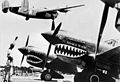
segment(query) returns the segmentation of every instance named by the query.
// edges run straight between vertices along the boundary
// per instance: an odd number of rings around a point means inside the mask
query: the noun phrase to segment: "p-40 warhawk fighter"
[[[9,2],[6,0],[2,3],[2,10],[5,14],[6,12],[7,14],[8,10],[13,13],[23,16],[25,16],[27,21],[28,19],[29,21],[29,18],[44,19],[52,19],[54,22],[55,17],[56,19],[58,15],[58,12],[65,13],[71,10],[68,9],[84,6],[85,5],[80,5],[68,7],[62,8],[52,9],[42,8],[44,9],[39,9],[29,8],[29,1],[27,0],[23,0],[22,5],[21,6],[11,7],[9,6]],[[54,30],[53,28],[52,30]]]
[[[63,78],[63,76],[56,72],[58,71],[62,71],[60,72],[71,74],[75,74],[74,81],[75,82],[80,82],[78,81],[85,82],[115,82],[115,80],[111,77],[113,77],[118,79],[118,75],[120,72],[120,63],[119,59],[120,59],[119,53],[120,51],[120,47],[116,47],[116,48],[110,50],[110,48],[104,46],[100,46],[98,50],[98,54],[100,54],[96,56],[96,59],[93,58],[95,57],[91,54],[95,54],[95,51],[96,47],[94,43],[92,43],[74,38],[69,35],[66,35],[66,32],[62,30],[61,29],[58,34],[58,29],[58,27],[59,29],[61,24],[59,24],[59,25],[53,33],[53,31],[44,33],[42,33],[42,35],[50,44],[47,54],[35,49],[34,47],[27,47],[28,43],[28,41],[27,39],[26,46],[22,48],[19,48],[19,51],[23,54],[22,63],[23,61],[24,56],[27,56],[27,62],[31,65],[42,68],[47,68],[47,70],[44,70],[42,74],[41,75],[41,79],[44,80],[50,80],[53,78]],[[49,55],[51,45],[55,46],[54,53],[54,55],[50,54]],[[96,68],[96,71],[93,70]],[[83,69],[82,73],[81,70],[81,69]]]

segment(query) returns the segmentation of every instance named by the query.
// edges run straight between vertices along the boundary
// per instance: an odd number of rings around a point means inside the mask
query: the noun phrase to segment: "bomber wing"
[[[58,11],[61,12],[65,12],[70,11],[68,9],[79,7],[84,6],[86,5],[75,5],[77,6],[73,6],[61,8],[54,9],[46,10],[48,9],[41,11],[40,11],[36,13],[45,12],[54,12]]]

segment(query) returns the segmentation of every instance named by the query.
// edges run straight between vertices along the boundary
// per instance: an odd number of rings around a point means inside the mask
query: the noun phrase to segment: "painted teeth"
[[[86,51],[82,49],[77,48],[72,46],[70,46],[63,44],[58,44],[55,46],[55,50],[54,53],[60,55],[68,57],[75,58],[80,57],[86,54]]]

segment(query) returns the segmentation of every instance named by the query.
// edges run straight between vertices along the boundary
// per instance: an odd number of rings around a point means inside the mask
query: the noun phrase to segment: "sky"
[[[48,43],[41,35],[41,33],[45,32],[50,31],[51,27],[51,20],[35,19],[31,19],[27,21],[26,22],[25,17],[20,16],[9,12],[6,14],[5,15],[2,11],[1,5],[3,1],[4,0],[0,0],[0,65],[5,65],[7,53],[7,51],[11,42],[13,42],[14,38],[17,36],[18,36],[18,40],[16,41],[16,45],[12,53],[14,60],[14,65],[15,65],[19,66],[22,58],[22,54],[18,51],[18,48],[26,46],[25,45],[25,43],[28,35],[30,35],[29,45],[37,47],[41,50],[45,52],[46,52],[48,47]],[[85,6],[83,7],[72,9],[71,10],[71,11],[65,14],[60,14],[56,20],[55,18],[55,22],[57,26],[61,21],[62,23],[61,29],[66,30],[69,32],[73,33],[77,37],[83,40],[91,41],[95,43],[96,43],[97,39],[97,37],[101,21],[102,14],[104,6],[104,3],[99,0],[29,0],[30,4],[30,7],[34,6],[36,8],[46,7],[50,9],[64,7],[66,7],[66,5],[70,6],[82,4],[85,4]],[[117,11],[116,9],[112,8],[110,8],[108,17],[105,29],[103,34],[102,41],[104,41],[110,39],[119,39],[120,35],[120,34],[115,28],[115,22]],[[9,0],[10,4],[10,6],[17,6],[21,5],[21,1],[23,0]],[[23,66],[29,66],[24,59]]]

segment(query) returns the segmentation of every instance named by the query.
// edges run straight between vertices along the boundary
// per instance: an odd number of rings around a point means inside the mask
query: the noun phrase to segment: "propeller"
[[[25,46],[26,48],[28,45],[29,39],[29,35],[28,34],[27,40]],[[24,59],[25,54],[23,54],[21,62],[21,66]]]
[[[55,29],[55,21],[53,19],[52,24],[51,31]]]
[[[18,36],[16,36],[14,41],[12,42],[14,43],[11,43],[9,48],[11,51],[14,47],[15,46],[15,42],[18,38]]]
[[[28,35],[25,47],[27,47],[29,40],[29,35]]]
[[[47,55],[45,59],[45,63],[43,67],[43,70],[46,65],[47,60],[51,49],[51,45],[53,44],[50,43],[48,48]],[[53,37],[57,35],[59,31],[62,24],[63,23],[60,23],[55,30],[52,36],[53,36]]]

